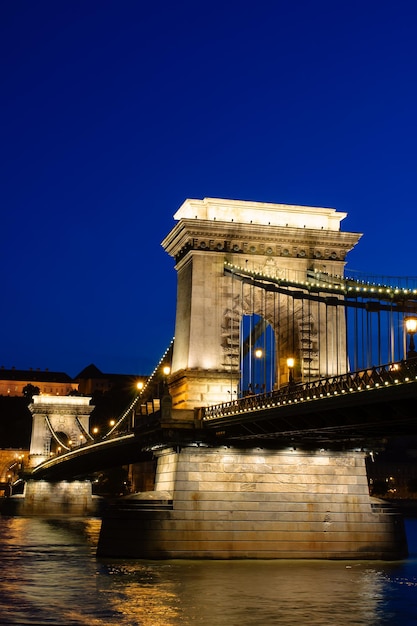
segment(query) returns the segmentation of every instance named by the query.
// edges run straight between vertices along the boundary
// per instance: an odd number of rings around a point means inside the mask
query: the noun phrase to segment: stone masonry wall
[[[50,483],[45,481],[28,481],[25,486],[24,497],[19,502],[18,514],[28,516],[36,515],[47,516],[60,516],[64,515],[75,516],[81,516],[90,515],[95,513],[95,509],[93,505],[91,483],[88,481],[79,481]]]
[[[173,510],[145,510],[130,512],[120,511],[103,520],[99,551],[102,556],[126,556],[144,558],[274,558],[303,558],[391,559],[404,557],[406,550],[405,535],[401,518],[385,511],[380,502],[369,496],[363,452],[304,452],[296,450],[272,451],[258,449],[242,450],[224,448],[212,449],[194,447],[164,454],[159,458],[155,489],[157,493],[166,491],[175,476],[172,494]]]

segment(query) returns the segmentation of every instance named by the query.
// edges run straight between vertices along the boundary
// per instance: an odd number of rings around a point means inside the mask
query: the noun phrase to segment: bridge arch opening
[[[235,315],[239,315],[241,320],[240,333],[240,395],[278,389],[289,384],[290,374],[294,382],[306,382],[318,379],[320,375],[338,367],[335,361],[334,355],[339,353],[339,345],[334,345],[328,340],[322,341],[319,331],[320,316],[328,318],[328,313],[320,310],[318,306],[303,298],[300,291],[290,290],[286,293],[268,291],[250,284],[241,284],[240,291],[234,302]],[[290,372],[288,365],[288,358],[294,359],[294,366]],[[331,361],[327,358],[328,349],[334,352]],[[321,340],[324,345],[320,360],[319,358]],[[256,350],[262,350],[261,358],[257,358]],[[337,323],[332,318],[331,325]],[[230,343],[234,340],[231,336]]]
[[[239,388],[239,397],[254,394],[270,392],[275,388],[276,380],[276,360],[275,333],[273,327],[261,316],[257,314],[243,315],[241,321],[241,341],[240,352],[241,374]]]
[[[50,453],[55,455],[70,449],[72,441],[68,435],[65,432],[59,431],[54,433],[50,440]]]

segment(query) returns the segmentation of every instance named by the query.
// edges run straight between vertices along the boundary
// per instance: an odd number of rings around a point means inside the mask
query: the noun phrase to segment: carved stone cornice
[[[231,223],[209,220],[195,220],[183,218],[179,221],[162,243],[165,250],[174,257],[177,263],[186,257],[189,253],[199,251],[203,252],[243,254],[248,255],[264,255],[272,257],[281,257],[336,260],[343,261],[348,253],[355,245],[362,234],[326,229],[299,228],[288,226],[281,226]]]
[[[33,416],[38,415],[52,417],[58,416],[69,417],[89,416],[93,410],[95,406],[83,406],[73,407],[69,406],[53,407],[50,405],[46,405],[38,404],[36,405],[32,404],[28,406]]]

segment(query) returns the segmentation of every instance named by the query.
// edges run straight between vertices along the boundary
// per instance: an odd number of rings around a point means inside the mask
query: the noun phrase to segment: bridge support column
[[[92,487],[90,481],[70,481],[53,482],[29,480],[26,484],[23,498],[16,497],[16,513],[19,515],[32,516],[59,516],[63,515],[74,516],[83,516],[92,515],[96,513],[95,507],[92,496]]]
[[[110,511],[103,520],[98,550],[99,556],[143,558],[209,558],[216,559],[249,558],[398,559],[406,554],[405,534],[401,517],[387,512],[380,501],[369,496],[364,454],[357,452],[299,451],[294,449],[279,450],[188,447],[178,451],[164,451],[159,454],[154,492],[137,494],[136,499],[129,498],[129,505]]]

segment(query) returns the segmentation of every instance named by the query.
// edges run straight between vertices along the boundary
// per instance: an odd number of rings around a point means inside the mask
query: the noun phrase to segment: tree
[[[32,399],[34,395],[39,395],[40,393],[40,388],[29,383],[23,389],[23,395],[25,398]]]

